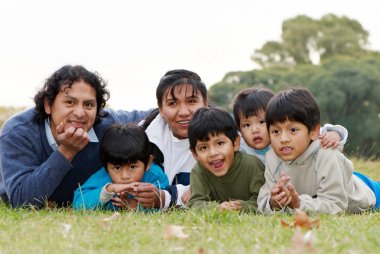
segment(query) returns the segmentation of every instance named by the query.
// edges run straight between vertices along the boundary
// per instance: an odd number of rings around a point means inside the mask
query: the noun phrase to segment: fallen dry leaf
[[[102,220],[106,222],[109,221],[118,220],[120,218],[120,214],[119,212],[115,212],[111,217],[105,218]]]
[[[167,225],[164,232],[164,237],[165,239],[176,238],[185,239],[189,237],[189,235],[184,233],[183,231],[183,227],[181,226],[171,225]]]
[[[206,250],[202,247],[200,247],[198,251],[198,254],[206,254]]]
[[[294,221],[293,223],[289,223],[285,221],[281,220],[280,222],[282,226],[286,227],[290,227],[290,228],[294,227],[298,227],[306,229],[318,228],[320,225],[320,221],[319,217],[315,218],[314,220],[310,220],[306,212],[297,209],[296,208],[294,217]]]
[[[61,224],[63,227],[62,233],[64,238],[66,238],[70,232],[70,231],[72,227],[72,225],[70,224],[65,223],[61,223]]]

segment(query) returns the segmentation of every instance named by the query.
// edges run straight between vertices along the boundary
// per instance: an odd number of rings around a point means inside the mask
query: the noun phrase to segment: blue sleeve
[[[2,195],[6,193],[10,203],[14,207],[19,207],[25,205],[32,205],[38,207],[42,207],[47,200],[60,184],[63,179],[72,167],[71,163],[58,151],[52,152],[45,160],[44,155],[46,147],[43,147],[37,127],[34,125],[15,126],[11,121],[3,125],[0,140],[0,171],[2,184],[1,188]]]
[[[104,167],[98,171],[94,174],[81,186],[76,189],[74,193],[73,208],[75,210],[87,209],[86,210],[101,208],[110,209],[114,208],[107,203],[105,207],[102,207],[100,200],[100,194],[102,189],[107,183],[111,183],[112,181],[109,175]]]
[[[143,111],[135,110],[131,111],[127,111],[121,110],[115,111],[111,109],[107,108],[106,111],[114,117],[116,122],[121,123],[126,123],[133,122],[137,123],[139,122],[147,116],[152,110]]]
[[[164,189],[169,185],[168,178],[161,168],[154,162],[153,161],[148,171],[146,171],[142,180],[142,182],[148,182],[153,184],[159,189]]]

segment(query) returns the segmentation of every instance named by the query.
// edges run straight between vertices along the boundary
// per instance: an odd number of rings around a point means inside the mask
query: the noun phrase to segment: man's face
[[[292,161],[296,159],[306,151],[309,146],[311,141],[317,139],[319,132],[319,125],[309,132],[307,126],[302,123],[295,121],[291,121],[287,120],[284,122],[278,122],[270,125],[269,131],[270,135],[271,144],[274,151],[282,160],[287,161]]]
[[[92,86],[82,81],[79,81],[72,84],[72,86],[64,85],[54,100],[53,105],[50,105],[46,99],[44,105],[45,111],[50,117],[50,126],[55,139],[57,142],[56,127],[62,122],[64,125],[64,130],[66,130],[70,127],[74,127],[76,129],[80,128],[87,132],[87,131],[91,129],[95,121],[97,108],[96,91]]]
[[[205,168],[211,173],[218,177],[223,176],[227,174],[233,162],[234,158],[234,153],[239,150],[240,146],[240,137],[239,135],[234,143],[224,134],[218,134],[214,136],[210,136],[208,141],[200,141],[198,140],[195,147],[195,151],[192,152],[197,161]]]
[[[162,100],[162,106],[159,108],[161,116],[163,117],[170,127],[173,133],[173,135],[179,139],[183,139],[188,138],[188,130],[189,122],[192,118],[196,110],[207,105],[207,102],[203,98],[199,90],[193,97],[193,90],[192,86],[188,84],[180,85],[174,88],[174,98],[171,94],[171,90],[169,88],[164,94]]]

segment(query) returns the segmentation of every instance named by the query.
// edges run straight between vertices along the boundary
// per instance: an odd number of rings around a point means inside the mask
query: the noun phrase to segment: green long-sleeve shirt
[[[202,167],[198,162],[193,169],[190,176],[190,183],[192,195],[187,206],[202,209],[205,208],[215,208],[224,201],[237,200],[241,201],[242,210],[247,211],[256,211],[258,194],[261,187],[264,183],[264,166],[259,159],[254,156],[241,152],[236,152],[233,163],[225,176],[218,177]]]

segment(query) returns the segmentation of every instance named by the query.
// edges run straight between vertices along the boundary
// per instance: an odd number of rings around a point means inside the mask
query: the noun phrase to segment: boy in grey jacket
[[[266,120],[273,150],[267,152],[266,156],[265,183],[260,190],[258,201],[258,208],[260,212],[271,213],[277,210],[298,209],[320,213],[329,213],[334,214],[346,211],[356,213],[375,208],[380,208],[380,183],[373,180],[362,174],[353,171],[354,167],[351,161],[344,156],[338,149],[321,149],[318,138],[320,125],[320,115],[319,106],[310,92],[302,88],[295,88],[280,93],[271,99],[267,107]]]

